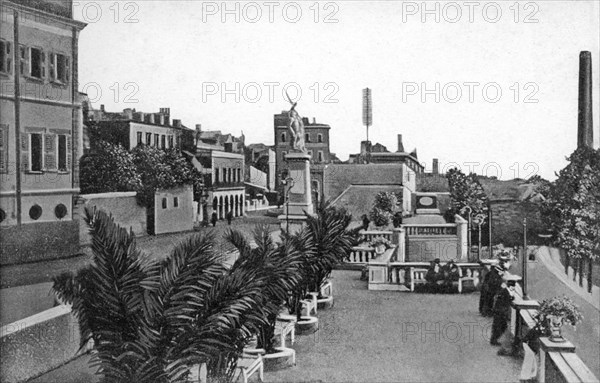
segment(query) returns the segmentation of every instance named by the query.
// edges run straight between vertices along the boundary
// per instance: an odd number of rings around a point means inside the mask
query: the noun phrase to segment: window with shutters
[[[146,133],[146,145],[149,146],[151,145],[152,135],[151,133]]]
[[[27,59],[28,65],[26,74],[33,78],[41,79],[45,78],[45,54],[42,49],[34,47],[27,47]]]
[[[168,144],[170,149],[173,149],[174,147],[174,140],[173,135],[169,135],[168,138]]]
[[[154,134],[154,146],[158,148],[159,146],[159,134]]]
[[[41,133],[32,133],[29,135],[30,143],[30,159],[29,163],[30,165],[29,170],[33,172],[41,172],[43,168],[43,138]]]
[[[143,144],[142,139],[143,134],[142,132],[138,132],[136,133],[137,141],[137,146],[139,146]]]
[[[68,172],[70,168],[68,162],[69,164],[68,158],[70,153],[67,149],[68,145],[68,141],[69,141],[71,137],[63,134],[59,134],[57,139],[58,143],[57,144],[58,166],[58,170],[62,172]]]
[[[46,171],[57,171],[57,154],[56,135],[47,133],[43,135],[44,139],[44,143],[43,147],[44,151],[43,167],[42,169]]]
[[[0,40],[0,73],[7,74],[12,74],[12,47],[10,42],[4,40]]]
[[[164,150],[166,147],[166,137],[165,135],[161,135],[161,148]]]
[[[0,125],[0,173],[7,173],[8,171],[8,125]]]
[[[66,55],[58,53],[52,53],[50,56],[50,76],[52,81],[57,83],[66,84],[69,82],[70,74],[70,60]]]

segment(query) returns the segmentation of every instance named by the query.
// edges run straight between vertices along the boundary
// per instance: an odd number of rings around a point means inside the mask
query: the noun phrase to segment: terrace
[[[497,348],[489,345],[489,334],[491,327],[491,319],[478,316],[478,294],[450,295],[401,294],[391,291],[368,291],[366,282],[360,280],[360,272],[336,270],[333,274],[335,289],[335,308],[328,310],[319,310],[320,330],[314,334],[297,337],[293,347],[298,355],[296,366],[278,371],[265,373],[265,382],[293,382],[316,381],[339,382],[513,382],[518,381],[521,364],[519,359],[496,356]],[[93,369],[88,366],[89,355],[85,355],[32,381],[34,382],[98,382]]]

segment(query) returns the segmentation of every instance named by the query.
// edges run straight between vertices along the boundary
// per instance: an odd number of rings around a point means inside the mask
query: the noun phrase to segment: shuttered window
[[[57,145],[58,165],[58,170],[64,172],[70,171],[67,165],[68,162],[67,157],[67,143],[68,135],[58,135]]]
[[[7,173],[8,169],[8,125],[0,125],[0,173]]]
[[[70,78],[70,60],[66,55],[58,53],[51,53],[49,63],[50,75],[50,79],[55,82],[58,82],[64,84],[68,83]]]
[[[4,40],[0,40],[0,72],[6,74],[12,73],[12,47],[10,42]]]
[[[42,171],[43,167],[43,139],[41,133],[31,133],[30,136],[30,170],[38,172]]]
[[[57,157],[56,138],[56,134],[44,134],[44,170],[49,171],[57,171]]]

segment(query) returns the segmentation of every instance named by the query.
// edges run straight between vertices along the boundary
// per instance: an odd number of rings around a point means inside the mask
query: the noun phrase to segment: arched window
[[[310,135],[309,133],[305,133],[305,141],[306,143],[310,143]]]
[[[318,143],[322,143],[323,141],[323,136],[322,134],[318,134],[317,139]]]
[[[286,133],[284,132],[285,133],[281,133],[281,137],[279,138],[281,138],[280,142],[283,143],[285,143],[287,141],[286,138]]]

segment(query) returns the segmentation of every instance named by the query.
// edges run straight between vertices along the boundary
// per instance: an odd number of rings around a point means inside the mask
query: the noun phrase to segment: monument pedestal
[[[288,176],[286,188],[286,201],[284,207],[284,214],[279,216],[281,229],[290,233],[294,233],[301,229],[305,225],[306,217],[305,213],[314,214],[314,209],[312,199],[310,172],[310,155],[303,152],[291,152],[284,157],[288,163]]]

